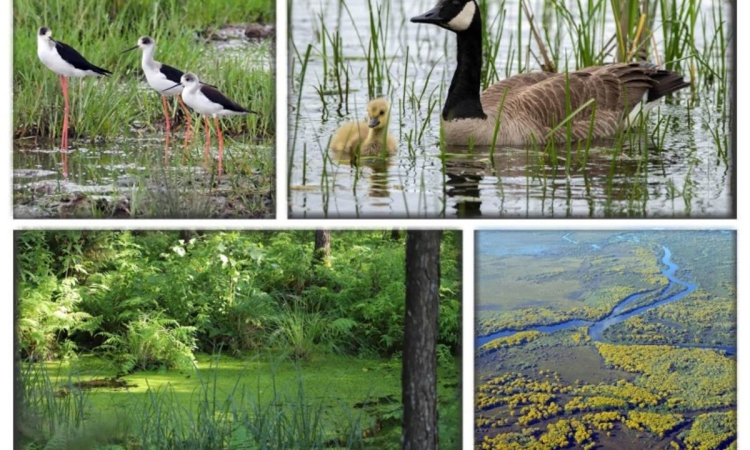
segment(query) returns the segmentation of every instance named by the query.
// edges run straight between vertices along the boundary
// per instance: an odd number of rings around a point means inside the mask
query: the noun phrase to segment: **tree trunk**
[[[403,423],[403,450],[438,450],[437,410],[437,354],[440,270],[440,248],[442,231],[408,231],[406,246],[406,302],[402,381]]]
[[[327,267],[330,267],[330,262],[331,250],[330,245],[331,239],[330,230],[316,230],[315,235],[314,263],[321,264],[321,263]]]

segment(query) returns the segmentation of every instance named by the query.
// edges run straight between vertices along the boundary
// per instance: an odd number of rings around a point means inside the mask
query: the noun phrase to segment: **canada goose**
[[[330,146],[332,150],[339,152],[354,152],[360,146],[360,156],[376,156],[383,153],[383,144],[386,143],[386,150],[389,155],[396,153],[398,144],[394,137],[387,130],[390,114],[390,106],[388,101],[382,97],[370,102],[367,106],[369,122],[348,122],[341,126],[333,136]]]
[[[492,145],[499,111],[500,115],[496,144],[508,146],[524,146],[532,143],[543,144],[549,139],[558,142],[566,139],[566,126],[553,136],[549,136],[552,130],[566,118],[566,75],[551,73],[529,73],[517,75],[497,83],[481,94],[482,42],[482,21],[479,7],[474,0],[442,0],[436,7],[424,14],[410,19],[414,23],[433,24],[457,34],[458,62],[442,114],[445,139],[449,145]],[[587,68],[569,73],[570,111],[575,111],[593,98],[597,104],[592,138],[610,137],[616,133],[627,117],[633,121],[643,109],[647,111],[656,106],[662,97],[689,86],[680,74],[658,69],[654,66],[643,63],[625,64],[621,63]],[[586,107],[571,122],[574,140],[588,139],[593,107]]]

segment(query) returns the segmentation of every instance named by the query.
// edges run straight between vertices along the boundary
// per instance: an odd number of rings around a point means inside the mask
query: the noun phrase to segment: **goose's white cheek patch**
[[[462,11],[447,24],[449,28],[455,31],[465,31],[470,27],[475,15],[476,11],[476,5],[473,1],[469,1],[464,7]]]

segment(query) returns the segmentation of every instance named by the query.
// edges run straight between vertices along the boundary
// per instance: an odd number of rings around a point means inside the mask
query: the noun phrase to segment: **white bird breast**
[[[182,93],[185,88],[181,85],[172,88],[176,83],[166,78],[166,76],[157,69],[146,69],[144,66],[144,71],[148,84],[155,90],[161,94],[169,97],[178,95]]]
[[[199,87],[195,91],[185,90],[183,94],[183,99],[186,104],[198,113],[211,116],[218,115],[222,115],[223,107],[219,104],[213,103],[201,93]]]

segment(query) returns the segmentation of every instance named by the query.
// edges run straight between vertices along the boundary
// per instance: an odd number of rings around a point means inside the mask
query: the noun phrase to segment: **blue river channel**
[[[648,292],[635,293],[621,301],[607,317],[597,322],[581,320],[574,320],[552,325],[535,327],[524,330],[508,330],[477,338],[475,344],[478,348],[496,339],[507,337],[523,331],[538,331],[544,333],[552,333],[560,331],[588,326],[588,334],[593,341],[602,342],[605,330],[626,320],[658,307],[681,300],[696,290],[698,285],[677,278],[676,273],[679,268],[671,259],[671,251],[666,247],[662,246],[664,253],[662,261],[666,268],[662,271],[669,281],[668,286],[661,291],[660,296],[664,296],[662,299],[648,305],[632,309],[629,308]],[[736,354],[736,347],[714,346],[703,346],[699,345],[691,346],[686,345],[681,347],[714,349],[723,351],[729,354]]]

